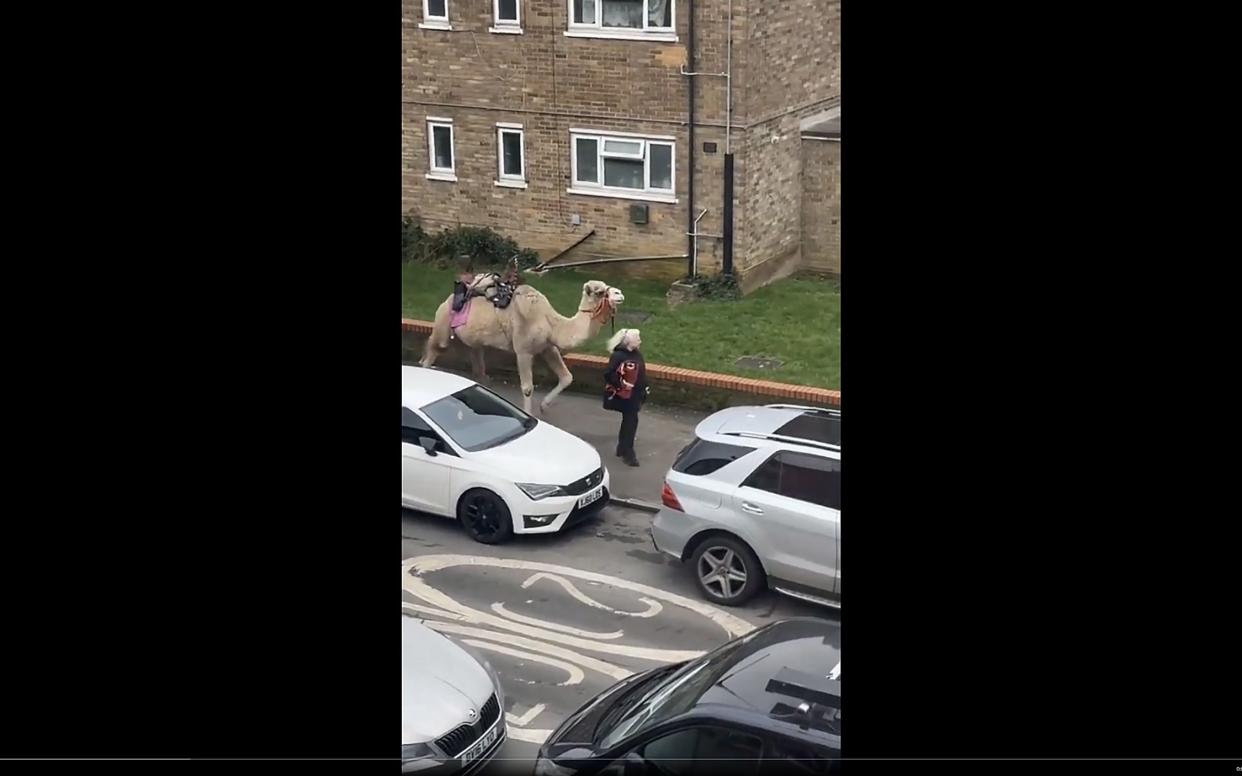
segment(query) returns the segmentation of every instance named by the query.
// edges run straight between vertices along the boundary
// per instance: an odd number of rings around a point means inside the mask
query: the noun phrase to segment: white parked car
[[[824,605],[839,606],[841,593],[840,560],[841,460],[839,411],[789,405],[771,405],[764,407],[731,407],[709,416],[696,427],[695,440],[682,451],[667,474],[662,497],[663,507],[653,521],[651,532],[657,549],[690,564],[701,592],[714,603],[740,606],[766,587],[794,597]]]
[[[533,417],[491,391],[466,378],[440,370],[411,366],[402,366],[402,502],[405,507],[457,519],[475,540],[492,545],[507,540],[513,534],[554,533],[598,513],[609,502],[609,474],[596,450],[581,439]]]
[[[415,618],[403,614],[401,641],[402,773],[417,773],[421,776],[466,776],[481,769],[500,751],[506,739],[506,724],[503,718],[504,696],[499,677],[485,658],[478,652],[454,643]]]

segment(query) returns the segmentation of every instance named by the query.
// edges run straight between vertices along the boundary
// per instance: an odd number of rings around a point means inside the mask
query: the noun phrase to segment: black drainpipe
[[[688,110],[689,132],[687,215],[688,220],[687,239],[688,270],[687,276],[693,278],[695,274],[694,261],[694,234],[696,230],[694,201],[695,137],[695,75],[687,76],[688,94]],[[695,44],[694,23],[695,15],[694,0],[688,0],[688,42],[687,46],[688,72],[695,73]]]
[[[733,200],[734,178],[734,158],[731,152],[724,156],[723,209],[723,252],[722,271],[725,276],[733,276]]]

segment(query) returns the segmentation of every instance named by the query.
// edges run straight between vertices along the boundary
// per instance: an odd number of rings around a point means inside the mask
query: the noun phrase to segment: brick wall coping
[[[649,377],[659,380],[727,390],[736,392],[797,401],[805,401],[835,407],[840,407],[840,392],[817,387],[777,382],[648,363],[647,368]],[[610,360],[606,357],[589,354],[567,353],[561,355],[568,366],[605,368]],[[430,335],[433,327],[431,322],[402,318],[402,333]]]

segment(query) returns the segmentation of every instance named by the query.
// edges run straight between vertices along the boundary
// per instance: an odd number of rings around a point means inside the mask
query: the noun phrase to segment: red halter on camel
[[[612,320],[615,331],[615,306],[611,299],[613,288],[608,287],[604,296],[596,306],[592,309],[580,310],[580,312],[590,312],[592,321],[602,324],[605,320]]]

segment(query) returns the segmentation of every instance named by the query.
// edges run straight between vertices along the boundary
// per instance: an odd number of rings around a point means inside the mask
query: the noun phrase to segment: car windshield
[[[605,736],[600,743],[603,748],[609,748],[631,735],[639,733],[691,709],[705,692],[715,685],[727,671],[735,665],[734,654],[746,640],[742,639],[726,645],[718,650],[688,664],[649,690],[642,699],[631,708]]]
[[[423,407],[422,411],[459,446],[470,453],[497,446],[522,436],[537,424],[537,420],[494,393],[478,386],[471,386]]]

